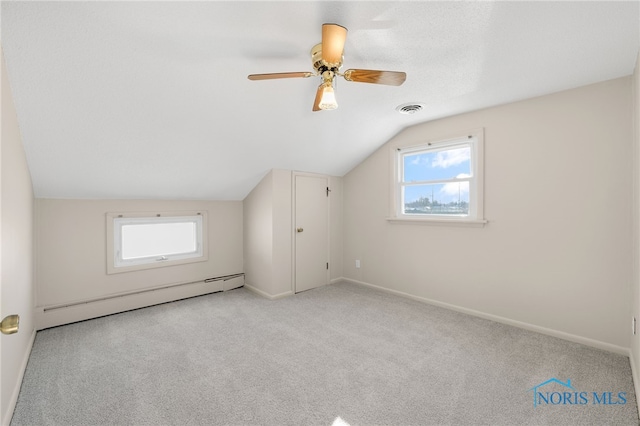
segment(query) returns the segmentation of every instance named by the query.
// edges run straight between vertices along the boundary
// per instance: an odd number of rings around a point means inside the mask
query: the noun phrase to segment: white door
[[[300,292],[327,284],[329,275],[328,266],[329,215],[328,190],[328,178],[302,175],[295,175],[295,293]]]

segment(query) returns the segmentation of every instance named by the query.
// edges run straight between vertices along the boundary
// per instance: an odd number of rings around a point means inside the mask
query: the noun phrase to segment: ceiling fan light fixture
[[[332,85],[332,81],[327,81],[322,84],[322,96],[320,101],[319,108],[323,110],[332,110],[337,108],[338,106],[334,90]]]
[[[252,74],[248,76],[249,80],[262,80],[292,78],[305,78],[314,76],[323,78],[316,91],[312,111],[329,110],[336,109],[338,106],[333,86],[334,77],[342,76],[346,81],[396,86],[402,85],[406,79],[406,73],[397,71],[372,70],[362,69],[350,69],[340,74],[344,58],[344,48],[348,29],[340,25],[331,23],[322,25],[322,40],[311,48],[311,60],[314,72],[292,72],[261,74]],[[416,111],[404,112],[409,113]]]

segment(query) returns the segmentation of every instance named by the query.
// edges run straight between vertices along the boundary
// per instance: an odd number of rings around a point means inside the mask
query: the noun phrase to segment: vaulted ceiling
[[[269,2],[216,1],[212,2],[1,2],[1,40],[36,197],[70,198],[243,199],[269,169],[282,168],[342,176],[405,127],[430,120],[632,74],[640,43],[640,10],[638,2]],[[338,110],[311,112],[319,78],[249,81],[247,74],[313,70],[309,51],[320,40],[322,23],[337,23],[349,29],[344,52],[344,67],[407,72],[405,85],[394,87],[338,80],[336,90]],[[404,103],[423,103],[423,111],[410,115],[399,114],[395,108]]]

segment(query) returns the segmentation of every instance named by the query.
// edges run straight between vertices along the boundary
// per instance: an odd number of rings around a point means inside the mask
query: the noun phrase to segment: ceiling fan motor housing
[[[314,68],[320,76],[327,70],[331,71],[335,74],[337,74],[342,65],[343,61],[343,56],[338,64],[330,64],[325,61],[322,57],[322,43],[317,43],[311,50],[311,56],[313,68]]]

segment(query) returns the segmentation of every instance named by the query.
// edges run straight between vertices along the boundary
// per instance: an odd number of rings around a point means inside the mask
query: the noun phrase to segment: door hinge
[[[326,187],[326,192],[328,198],[329,196],[329,194],[331,191],[329,187]]]
[[[329,268],[329,264],[327,261],[326,266],[327,271]]]

